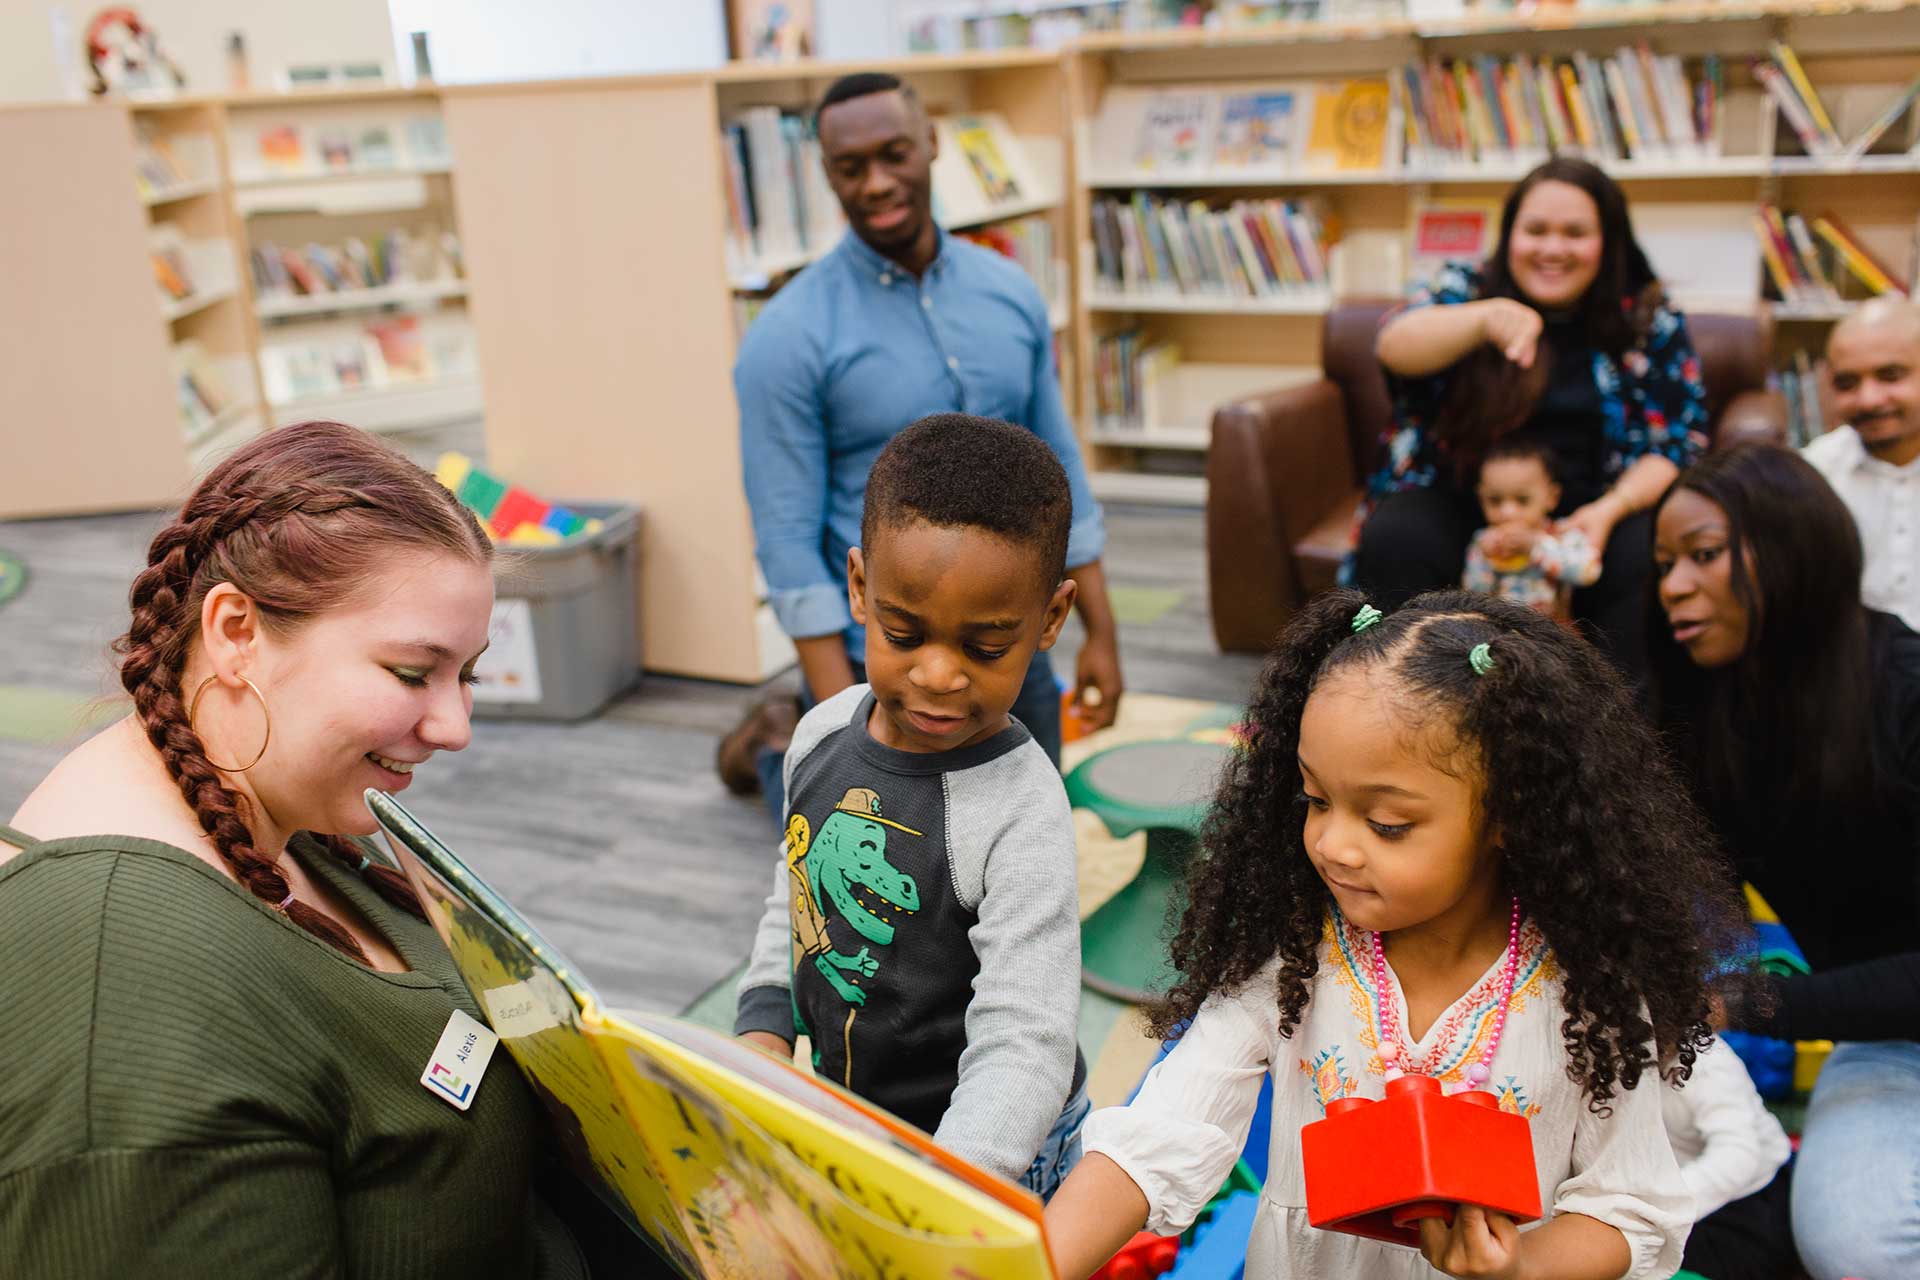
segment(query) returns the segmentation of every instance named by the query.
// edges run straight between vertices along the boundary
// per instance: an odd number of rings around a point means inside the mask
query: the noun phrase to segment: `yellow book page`
[[[1053,1274],[1041,1232],[1037,1197],[1018,1211],[937,1168],[850,1107],[846,1117],[832,1120],[798,1099],[825,1087],[768,1057],[747,1067],[768,1083],[722,1066],[685,1045],[616,1016],[589,1017],[587,1026],[637,1121],[650,1133],[669,1133],[668,1145],[684,1140],[689,1153],[678,1161],[688,1174],[722,1148],[766,1178],[768,1197],[786,1196],[841,1259],[841,1274],[874,1277],[950,1277],[968,1274],[1003,1280],[1051,1280]]]
[[[526,963],[515,950],[500,945],[501,933],[472,907],[449,894],[427,898],[429,912],[446,920],[443,934],[458,970],[533,1091],[549,1111],[556,1137],[575,1169],[587,1177],[589,1170],[624,1199],[627,1226],[652,1237],[664,1251],[678,1257],[691,1257],[690,1244],[677,1207],[668,1194],[660,1163],[620,1103],[614,1083],[579,1020],[574,999],[547,971]]]
[[[1375,170],[1385,167],[1392,94],[1386,78],[1352,80],[1316,88],[1313,120],[1305,159],[1309,168],[1344,170]]]

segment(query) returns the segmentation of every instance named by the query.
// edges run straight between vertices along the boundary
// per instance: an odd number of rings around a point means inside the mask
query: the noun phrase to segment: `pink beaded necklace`
[[[1387,966],[1381,935],[1371,931],[1380,1057],[1388,1080],[1398,1079],[1408,1071],[1418,1075],[1430,1075],[1425,1061],[1416,1062],[1400,1037],[1388,982]],[[1503,1032],[1519,963],[1520,905],[1516,896],[1511,901],[1509,940],[1503,963],[1499,999],[1492,1033],[1480,1058],[1468,1066],[1465,1073],[1468,1089],[1479,1089],[1491,1078],[1491,1064]]]

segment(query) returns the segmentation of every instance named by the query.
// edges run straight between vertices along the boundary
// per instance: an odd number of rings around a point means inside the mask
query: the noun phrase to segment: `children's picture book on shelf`
[[[437,166],[449,163],[450,151],[443,120],[437,115],[422,115],[409,118],[406,124],[407,147],[412,163],[421,166]]]
[[[1356,79],[1316,87],[1313,118],[1304,158],[1306,167],[1313,170],[1379,170],[1387,167],[1393,96],[1388,80],[1381,77]]]
[[[1296,93],[1290,90],[1233,93],[1224,97],[1212,158],[1214,167],[1284,167],[1293,164],[1299,141],[1299,116]]]
[[[352,169],[354,162],[354,143],[344,132],[328,131],[320,134],[316,141],[322,165],[328,170],[339,171]]]
[[[989,202],[1001,202],[1019,199],[1021,195],[1020,187],[996,141],[994,131],[986,121],[974,116],[956,116],[952,122],[952,135],[968,161]]]
[[[371,124],[363,126],[354,145],[359,166],[364,169],[390,169],[396,166],[397,158],[391,128],[385,124]]]
[[[942,1151],[924,1134],[864,1101],[722,1033],[665,1016],[613,1013],[583,975],[394,797],[372,790],[365,795],[391,855],[414,889],[493,1032],[547,1109],[573,1169],[631,1229],[687,1278],[770,1276],[871,1280],[915,1280],[972,1275],[1000,1280],[1048,1280],[1051,1276],[1037,1198]]]
[[[177,301],[190,297],[195,291],[195,280],[184,239],[178,228],[171,224],[160,224],[151,229],[149,240],[149,256],[155,282],[168,300]]]
[[[1134,151],[1135,168],[1157,171],[1176,171],[1195,168],[1204,163],[1210,152],[1210,121],[1218,95],[1202,91],[1167,91],[1154,94],[1146,105]]]
[[[257,134],[258,156],[262,168],[271,172],[296,172],[308,168],[308,161],[303,133],[296,124],[278,124],[264,128]]]
[[[1407,261],[1412,283],[1429,281],[1445,264],[1462,263],[1477,266],[1493,252],[1498,236],[1500,201],[1492,199],[1453,198],[1430,198],[1419,203],[1414,210]]]

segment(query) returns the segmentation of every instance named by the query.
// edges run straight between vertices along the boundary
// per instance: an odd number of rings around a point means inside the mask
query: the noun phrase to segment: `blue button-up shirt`
[[[1051,447],[1067,472],[1074,509],[1067,564],[1076,566],[1100,558],[1105,531],[1058,388],[1047,308],[1029,277],[1013,261],[941,231],[937,258],[918,280],[848,231],[837,246],[783,288],[748,328],[733,375],[740,409],[743,468],[759,560],[777,618],[788,635],[801,638],[844,632],[854,657],[864,654],[864,630],[853,625],[847,602],[846,552],[858,543],[867,475],[881,448],[904,427],[932,413],[961,412],[1023,424]]]

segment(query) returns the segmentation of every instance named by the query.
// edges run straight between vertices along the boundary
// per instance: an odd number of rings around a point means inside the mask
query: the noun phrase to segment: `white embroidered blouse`
[[[1326,1102],[1344,1096],[1384,1097],[1370,935],[1334,915],[1327,923],[1309,1004],[1290,1038],[1277,1034],[1276,958],[1236,994],[1209,998],[1172,1052],[1150,1073],[1132,1104],[1095,1111],[1084,1128],[1084,1150],[1101,1152],[1124,1168],[1150,1202],[1147,1230],[1174,1234],[1190,1224],[1224,1180],[1245,1144],[1263,1075],[1274,1081],[1269,1171],[1248,1245],[1247,1280],[1335,1277],[1418,1278],[1439,1275],[1411,1248],[1314,1228],[1308,1222],[1298,1134],[1303,1125],[1323,1118]],[[1629,1278],[1665,1279],[1676,1271],[1693,1217],[1691,1199],[1662,1123],[1662,1084],[1650,1074],[1631,1092],[1617,1087],[1607,1118],[1591,1113],[1581,1087],[1570,1078],[1559,1026],[1563,1016],[1559,967],[1530,920],[1520,934],[1521,959],[1489,1086],[1504,1109],[1528,1116],[1545,1216],[1578,1211],[1620,1229],[1633,1252]],[[1497,1011],[1502,964],[1498,961],[1408,1049],[1452,1091],[1483,1050]],[[1401,1026],[1406,1026],[1405,995],[1389,970],[1390,994]]]

